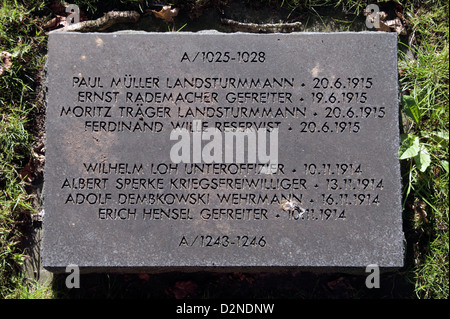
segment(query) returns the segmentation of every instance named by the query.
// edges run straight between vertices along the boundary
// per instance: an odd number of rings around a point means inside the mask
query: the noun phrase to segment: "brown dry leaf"
[[[33,151],[28,162],[18,173],[20,178],[23,179],[26,184],[30,184],[34,181],[36,177],[43,174],[43,172],[45,161],[45,156],[37,153]]]
[[[254,278],[250,277],[245,276],[247,275],[242,274],[241,273],[239,277],[240,281],[245,281],[250,284],[252,284],[254,282]]]
[[[19,174],[20,179],[23,179],[25,183],[31,183],[32,181],[31,175],[33,170],[32,167],[33,163],[31,157],[30,159],[23,169],[22,169],[18,172]]]
[[[148,281],[150,278],[149,274],[143,273],[139,273],[141,274],[138,274],[139,279],[144,281]]]
[[[154,12],[155,17],[166,20],[168,22],[173,22],[174,20],[173,18],[178,15],[178,13],[179,9],[177,8],[172,9],[171,6],[164,6],[159,12],[155,10],[152,10],[153,14]]]
[[[52,29],[57,28],[61,26],[64,27],[68,25],[67,20],[66,22],[66,17],[58,15],[56,17],[50,20],[43,26],[45,30],[46,29]]]
[[[66,10],[69,5],[69,3],[62,1],[53,1],[51,5],[49,6],[55,17],[49,20],[48,22],[44,24],[43,28],[47,30],[50,29],[56,29],[61,27],[65,27],[69,25],[67,18],[68,14],[69,14]],[[80,22],[89,20],[86,17],[84,12],[80,10],[79,15],[79,20]]]
[[[392,20],[389,20],[385,22],[387,26],[395,31],[399,34],[404,35],[406,34],[406,29],[405,29],[401,19],[398,17]]]
[[[379,31],[391,32],[391,30],[389,26],[385,23],[382,21],[379,22],[379,27],[375,29],[377,29]]]
[[[387,13],[384,12],[384,11],[375,12],[377,17],[373,17],[371,20],[372,23],[375,24],[375,21],[378,20],[378,27],[375,28],[379,31],[391,32],[389,31],[391,31],[388,25],[386,25],[384,21],[387,17]]]
[[[338,290],[346,291],[347,290],[351,289],[351,286],[348,280],[349,279],[347,279],[343,277],[340,277],[335,280],[329,281],[327,284],[328,288],[333,291]]]
[[[410,207],[414,210],[416,218],[416,219],[420,219],[424,221],[426,223],[430,222],[429,221],[427,217],[427,213],[425,209],[426,207],[426,203],[422,201],[420,201],[416,204],[418,205],[410,205]]]
[[[177,282],[175,283],[175,287],[171,290],[173,294],[176,299],[183,299],[189,297],[195,296],[197,293],[198,285],[195,283],[191,281],[185,281],[181,282]]]
[[[369,18],[373,25],[377,20],[379,25],[376,28],[376,30],[381,31],[390,32],[394,31],[401,35],[406,35],[406,30],[404,24],[404,20],[401,14],[398,10],[395,10],[397,17],[391,20],[386,20],[388,16],[387,12],[382,11],[376,12],[375,16],[370,16]],[[368,11],[364,11],[364,15],[367,16],[372,13]]]
[[[3,51],[0,56],[1,63],[0,64],[0,76],[4,74],[4,71],[10,69],[12,64],[11,58],[12,56],[9,52],[5,51]]]

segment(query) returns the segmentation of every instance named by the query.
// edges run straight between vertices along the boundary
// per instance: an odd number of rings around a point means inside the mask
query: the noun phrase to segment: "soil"
[[[172,272],[160,274],[92,274],[80,275],[80,288],[67,289],[65,285],[67,274],[55,275],[53,282],[54,288],[59,298],[110,298],[119,299],[123,298],[158,299],[299,299],[397,299],[407,299],[412,298],[413,288],[406,280],[402,272],[380,274],[380,288],[366,288],[366,279],[368,274],[354,275],[339,273],[324,273],[320,274],[309,272],[291,271],[279,273],[241,273],[237,272],[229,273],[204,272],[188,273]]]

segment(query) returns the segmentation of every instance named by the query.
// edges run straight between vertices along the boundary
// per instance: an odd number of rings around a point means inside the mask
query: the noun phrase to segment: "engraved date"
[[[365,78],[366,77],[352,77],[332,79],[325,77],[321,78],[315,77],[313,80],[313,89],[357,89],[359,88],[364,89],[368,89],[372,88],[373,84],[373,78],[369,77]]]
[[[333,164],[327,163],[322,164],[308,163],[304,163],[304,169],[305,175],[322,175],[320,174],[327,175],[361,175],[363,171],[362,170],[361,164],[355,163],[337,163]]]
[[[343,206],[354,205],[352,206],[373,205],[378,206],[380,203],[380,196],[376,193],[361,193],[351,194],[343,193],[335,194],[327,193],[325,194],[321,194],[322,202],[323,205],[329,205],[327,206],[336,205]]]
[[[300,126],[299,132],[304,133],[356,133],[360,132],[361,128],[361,122],[347,122],[343,121],[339,122],[331,122],[317,123],[313,121],[309,122],[299,122],[299,128]]]
[[[307,208],[302,211],[288,211],[288,220],[296,220],[300,221],[304,220],[315,221],[338,220],[342,221],[346,219],[345,209],[332,209],[328,208],[322,209]]]

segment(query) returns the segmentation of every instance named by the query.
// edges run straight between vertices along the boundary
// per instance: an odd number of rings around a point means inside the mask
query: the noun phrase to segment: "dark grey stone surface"
[[[91,271],[154,271],[216,269],[278,269],[286,267],[333,267],[356,268],[374,264],[384,267],[402,267],[404,258],[400,168],[397,153],[399,142],[397,65],[397,40],[395,34],[372,32],[356,33],[226,34],[212,33],[190,33],[53,33],[49,37],[46,162],[45,175],[43,265],[56,272],[72,263]],[[271,174],[257,172],[263,159],[225,162],[225,155],[237,147],[224,141],[222,163],[209,164],[202,156],[200,163],[192,163],[199,156],[211,139],[200,132],[187,132],[191,145],[190,163],[174,163],[171,152],[178,141],[169,139],[175,122],[192,124],[194,120],[200,120],[204,128],[229,126],[278,129],[278,169]],[[254,142],[236,148],[251,151]],[[217,136],[224,137],[226,132],[220,131]]]

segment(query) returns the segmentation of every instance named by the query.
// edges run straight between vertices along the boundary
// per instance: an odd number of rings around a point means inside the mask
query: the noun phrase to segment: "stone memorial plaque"
[[[403,263],[403,245],[400,168],[398,159],[399,129],[397,67],[397,39],[395,34],[372,32],[355,33],[223,34],[215,32],[193,33],[165,33],[120,32],[116,33],[54,33],[50,35],[48,60],[47,133],[45,178],[43,265],[57,272],[72,263],[87,271],[146,271],[244,269],[272,269],[283,267],[365,267],[370,264],[386,267],[401,267]]]

